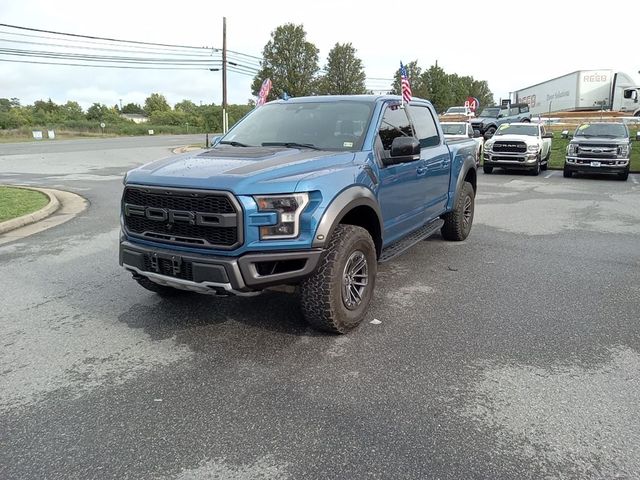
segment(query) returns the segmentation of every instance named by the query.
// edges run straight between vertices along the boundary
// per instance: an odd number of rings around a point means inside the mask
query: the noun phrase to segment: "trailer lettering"
[[[603,83],[607,81],[607,75],[605,74],[596,74],[598,73],[590,75],[585,75],[583,78],[583,82],[588,83]]]

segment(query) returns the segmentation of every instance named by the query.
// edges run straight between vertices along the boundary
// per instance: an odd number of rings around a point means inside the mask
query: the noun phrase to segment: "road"
[[[33,183],[80,193],[91,202],[89,209],[70,222],[0,248],[0,478],[199,479],[254,479],[437,478],[441,479],[640,478],[640,188],[636,174],[626,182],[584,178],[564,179],[560,172],[548,172],[549,178],[506,174],[480,175],[475,223],[468,241],[448,244],[438,236],[423,242],[393,261],[380,266],[375,301],[362,328],[344,337],[321,335],[304,326],[295,297],[271,292],[255,298],[214,298],[192,295],[169,302],[142,289],[117,265],[118,209],[122,171],[167,154],[171,146],[194,143],[192,139],[154,137],[152,143],[116,140],[52,143],[51,152],[0,145],[0,183]]]

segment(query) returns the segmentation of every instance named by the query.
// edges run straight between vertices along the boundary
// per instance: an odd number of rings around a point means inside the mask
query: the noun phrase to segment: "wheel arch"
[[[368,231],[374,241],[377,257],[381,254],[383,241],[382,228],[383,223],[380,208],[373,192],[367,188],[359,186],[346,189],[337,196],[326,209],[315,233],[313,247],[319,247],[324,248],[333,234],[336,227],[340,224],[348,224],[362,227]]]

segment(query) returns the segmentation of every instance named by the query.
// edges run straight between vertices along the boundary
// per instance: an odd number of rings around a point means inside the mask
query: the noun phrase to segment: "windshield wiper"
[[[286,142],[264,142],[260,145],[265,146],[283,146],[289,148],[308,148],[316,150],[320,150],[320,148],[312,144],[308,143]]]
[[[217,144],[225,144],[230,145],[236,147],[249,147],[249,145],[240,142],[234,141],[221,141]]]

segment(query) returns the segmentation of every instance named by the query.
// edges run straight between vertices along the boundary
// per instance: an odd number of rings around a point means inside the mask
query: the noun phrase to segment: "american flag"
[[[256,106],[258,107],[264,105],[269,94],[272,84],[271,80],[268,78],[263,81],[263,82],[259,92],[258,101],[257,99]]]
[[[401,86],[403,101],[407,103],[411,101],[412,97],[412,92],[407,73],[405,66],[400,62]]]

